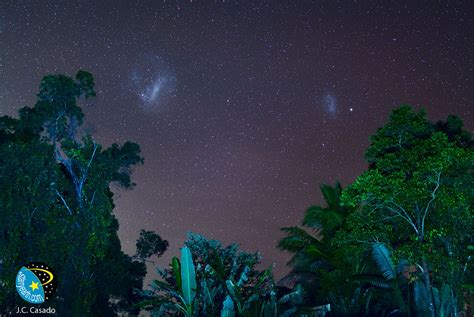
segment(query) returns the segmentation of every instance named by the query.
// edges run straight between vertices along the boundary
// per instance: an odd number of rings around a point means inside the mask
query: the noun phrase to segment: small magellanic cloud
[[[322,99],[323,104],[323,108],[326,114],[327,114],[332,117],[335,117],[337,112],[337,100],[335,96],[332,94],[328,93],[323,96],[323,101]]]

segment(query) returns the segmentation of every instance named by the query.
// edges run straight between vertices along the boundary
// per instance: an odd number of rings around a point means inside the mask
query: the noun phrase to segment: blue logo
[[[26,301],[33,304],[40,304],[51,298],[53,296],[56,289],[56,276],[50,267],[44,263],[36,262],[32,262],[20,269],[16,277],[16,288],[19,295]]]

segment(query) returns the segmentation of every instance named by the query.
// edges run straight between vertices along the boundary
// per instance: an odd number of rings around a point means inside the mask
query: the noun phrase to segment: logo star
[[[34,291],[34,290],[39,288],[38,285],[38,283],[35,283],[33,280],[31,284],[29,287]]]

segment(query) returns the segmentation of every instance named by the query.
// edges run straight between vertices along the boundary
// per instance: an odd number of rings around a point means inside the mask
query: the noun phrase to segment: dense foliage
[[[269,311],[275,311],[276,297],[272,275],[270,269],[262,272],[254,268],[260,261],[259,253],[248,253],[238,250],[238,246],[234,244],[224,247],[217,240],[209,240],[198,234],[190,233],[182,251],[181,259],[174,257],[169,269],[157,269],[160,279],[154,281],[152,290],[144,293],[148,299],[141,305],[158,316],[178,315],[191,316],[232,316],[236,313],[240,316],[259,316],[264,314],[268,316]]]
[[[120,242],[117,235],[118,223],[112,212],[114,206],[109,185],[114,182],[123,188],[131,188],[133,184],[130,179],[131,167],[144,161],[139,154],[139,145],[130,142],[105,148],[95,142],[92,136],[82,133],[80,129],[84,115],[77,101],[84,102],[95,95],[93,75],[80,70],[74,79],[61,75],[46,76],[42,81],[35,106],[22,108],[17,119],[5,116],[0,121],[0,311],[10,311],[23,303],[15,291],[15,275],[21,266],[33,261],[43,262],[54,268],[59,283],[57,298],[44,304],[56,308],[57,313],[63,316],[103,316],[114,315],[119,311],[126,311],[136,315],[139,311],[131,305],[140,299],[134,289],[141,289],[146,270],[143,260],[135,261],[121,251]],[[139,242],[137,254],[147,258],[157,251],[160,255],[167,247],[167,242],[149,233]]]
[[[122,252],[117,234],[119,225],[112,212],[114,207],[110,186],[113,182],[125,189],[134,187],[130,177],[132,167],[143,162],[138,144],[129,142],[104,148],[80,128],[85,117],[79,104],[95,96],[93,76],[81,70],[74,79],[61,75],[46,76],[41,83],[36,105],[20,109],[18,118],[3,116],[0,123],[0,311],[11,311],[24,304],[15,291],[15,276],[20,267],[30,262],[44,262],[55,269],[59,282],[57,295],[46,304],[55,307],[60,316],[113,316],[123,312],[134,317],[142,308],[158,316],[312,316],[332,309],[327,315],[396,316],[454,316],[473,300],[474,272],[472,262],[474,255],[474,225],[473,142],[459,117],[449,116],[446,121],[431,123],[423,110],[417,112],[407,105],[393,110],[389,122],[374,134],[365,153],[369,168],[344,189],[340,184],[320,186],[326,206],[310,206],[300,226],[282,228],[286,235],[277,246],[292,253],[290,274],[275,285],[271,269],[259,270],[260,254],[240,251],[235,243],[228,246],[190,232],[179,257],[174,257],[168,269],[157,269],[159,277],[149,290],[143,290],[143,279],[146,273],[145,261],[166,251],[169,243],[153,231],[141,230],[134,257]]]
[[[307,210],[302,224],[306,229],[297,226],[281,228],[288,235],[279,241],[278,246],[281,250],[290,251],[293,255],[289,263],[292,268],[291,273],[279,282],[286,285],[288,282],[303,286],[304,291],[303,296],[304,299],[302,304],[309,306],[317,304],[321,305],[327,303],[327,295],[322,283],[323,272],[333,272],[337,267],[348,276],[351,273],[341,260],[338,254],[337,250],[333,249],[331,245],[335,235],[343,226],[354,208],[345,207],[341,205],[342,186],[337,182],[334,187],[327,185],[321,185],[321,191],[327,207],[324,207],[316,205],[310,206]]]
[[[473,230],[473,170],[474,154],[470,134],[462,129],[462,120],[451,115],[446,122],[430,123],[424,111],[415,112],[407,105],[394,110],[388,123],[377,131],[371,138],[371,144],[365,153],[370,168],[341,192],[338,184],[332,192],[342,194],[336,200],[327,194],[328,187],[322,186],[324,196],[328,203],[328,208],[312,207],[307,211],[304,224],[316,230],[323,238],[316,239],[300,228],[284,228],[288,235],[280,243],[280,248],[293,252],[293,274],[301,276],[310,272],[317,284],[316,298],[308,298],[309,303],[330,302],[334,314],[386,315],[391,314],[425,316],[452,316],[463,309],[472,288],[473,276],[472,258]]]

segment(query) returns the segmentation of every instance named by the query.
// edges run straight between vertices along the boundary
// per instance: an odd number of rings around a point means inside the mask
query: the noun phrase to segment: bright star
[[[350,110],[351,113],[353,110],[352,106],[349,110]]]

